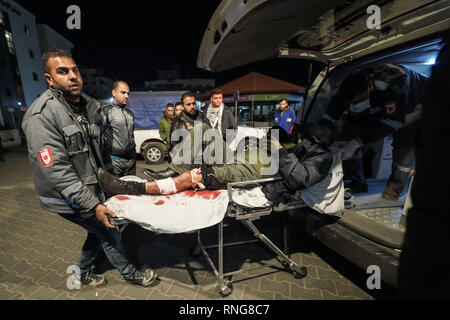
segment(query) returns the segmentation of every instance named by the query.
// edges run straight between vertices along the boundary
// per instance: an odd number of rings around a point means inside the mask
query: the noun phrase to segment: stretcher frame
[[[275,253],[278,261],[283,267],[291,272],[295,278],[300,279],[307,275],[307,270],[305,266],[300,266],[289,257],[288,248],[288,236],[287,223],[283,224],[283,251],[279,248],[266,236],[258,230],[253,221],[258,220],[264,216],[269,215],[273,212],[283,212],[308,206],[297,196],[294,201],[285,204],[281,204],[275,207],[271,206],[255,208],[245,207],[241,206],[233,201],[232,189],[236,187],[247,187],[280,180],[282,178],[268,178],[248,181],[228,183],[227,188],[229,199],[229,203],[225,217],[233,218],[243,224],[257,239],[236,242],[224,243],[224,219],[218,223],[218,244],[203,245],[201,238],[201,230],[197,229],[197,243],[195,248],[189,250],[192,257],[199,257],[203,255],[216,277],[217,281],[216,291],[223,297],[230,295],[232,291],[232,280],[226,280],[234,275],[247,271],[260,269],[274,266],[278,264],[271,264],[253,268],[240,269],[232,272],[224,273],[224,261],[223,252],[225,247],[249,244],[262,241],[269,249]],[[109,218],[110,223],[116,227],[118,231],[122,232],[130,221],[124,218]],[[206,249],[218,248],[218,266],[217,268]]]
[[[277,181],[281,178],[268,178],[241,182],[227,183],[227,190],[229,197],[229,202],[226,217],[233,218],[241,222],[257,239],[236,242],[224,243],[224,239],[223,234],[224,224],[223,220],[218,223],[218,244],[204,245],[201,239],[201,229],[197,230],[197,245],[195,249],[190,250],[191,255],[195,257],[203,255],[216,276],[217,281],[217,285],[216,289],[221,296],[225,297],[232,293],[232,280],[226,280],[234,275],[247,271],[260,269],[268,267],[275,266],[276,264],[265,265],[260,267],[240,269],[232,272],[224,273],[224,261],[223,252],[225,247],[254,243],[261,241],[272,251],[276,254],[277,260],[281,263],[284,268],[290,270],[295,278],[300,279],[307,275],[307,270],[305,266],[300,266],[289,257],[288,250],[288,232],[286,223],[283,224],[283,251],[279,248],[266,236],[258,230],[252,221],[260,219],[263,216],[269,215],[273,212],[282,212],[300,208],[307,206],[298,196],[298,200],[290,202],[287,204],[281,204],[276,207],[271,206],[258,208],[243,207],[235,203],[233,199],[232,191],[234,187],[247,187],[253,185]],[[206,249],[218,248],[218,270],[212,260]]]

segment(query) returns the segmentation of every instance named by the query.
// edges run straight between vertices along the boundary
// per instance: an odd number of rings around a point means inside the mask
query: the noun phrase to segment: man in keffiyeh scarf
[[[232,130],[233,134],[229,138],[228,144],[234,138],[237,132],[237,123],[232,113],[223,103],[223,92],[219,89],[214,89],[211,96],[210,100],[211,102],[207,109],[206,114],[206,119],[210,126],[215,129],[218,129],[222,136],[225,141],[227,140],[227,130]]]

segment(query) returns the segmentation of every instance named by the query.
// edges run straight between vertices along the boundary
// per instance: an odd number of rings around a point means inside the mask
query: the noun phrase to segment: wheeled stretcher
[[[274,252],[279,262],[282,266],[290,271],[295,278],[303,278],[307,273],[306,268],[299,265],[289,258],[287,251],[288,243],[287,224],[283,225],[283,251],[277,246],[264,234],[260,232],[253,222],[264,216],[269,215],[273,212],[278,213],[308,206],[299,197],[295,197],[293,201],[275,206],[271,206],[268,202],[263,206],[254,207],[244,206],[236,201],[236,196],[233,191],[237,188],[246,188],[275,181],[279,178],[269,178],[242,182],[228,183],[226,191],[228,195],[228,204],[224,217],[216,224],[218,227],[218,239],[217,244],[203,245],[201,237],[201,228],[197,229],[197,242],[196,247],[190,250],[191,256],[198,257],[203,255],[217,278],[217,290],[220,295],[227,296],[232,293],[232,283],[231,279],[233,275],[250,270],[251,269],[242,269],[231,272],[224,273],[224,247],[229,247],[253,243],[262,241],[270,250]],[[224,218],[234,219],[240,221],[253,235],[257,239],[237,242],[224,243]],[[110,222],[117,227],[119,231],[123,231],[126,226],[130,221],[125,218],[111,218]],[[218,257],[217,268],[207,250],[217,248]],[[266,265],[256,268],[252,268],[252,270],[269,267]]]
[[[227,190],[229,198],[229,205],[227,211],[226,216],[240,221],[257,239],[238,242],[224,243],[224,220],[220,221],[218,225],[218,241],[217,245],[203,245],[201,238],[201,229],[197,230],[197,247],[191,251],[191,255],[198,256],[200,252],[206,259],[217,278],[217,291],[224,297],[232,293],[232,281],[225,279],[237,274],[251,269],[242,269],[232,272],[224,273],[224,260],[223,255],[224,247],[234,246],[252,243],[261,241],[271,250],[276,254],[277,258],[284,267],[290,270],[295,278],[299,279],[305,277],[307,273],[306,267],[300,266],[289,258],[287,251],[288,243],[287,223],[283,225],[283,243],[284,251],[277,247],[267,236],[260,232],[253,222],[263,216],[269,215],[273,212],[281,212],[306,207],[305,203],[297,196],[297,200],[285,204],[281,204],[276,207],[271,206],[250,208],[242,206],[233,201],[233,188],[276,181],[276,178],[271,178],[258,180],[230,183],[227,184]],[[206,249],[218,248],[218,270]],[[254,267],[252,270],[259,269]],[[266,265],[260,268],[268,267]]]

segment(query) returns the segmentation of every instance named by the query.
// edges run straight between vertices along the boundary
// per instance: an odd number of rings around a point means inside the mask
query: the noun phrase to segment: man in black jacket
[[[195,124],[203,121],[203,113],[197,109],[195,95],[191,92],[187,92],[182,95],[181,100],[183,104],[184,110],[176,117],[171,126],[170,133],[170,151],[172,151],[175,145],[176,145],[182,141],[184,136],[178,133],[182,132],[180,131],[174,134],[175,131],[181,129],[185,129],[189,131],[193,129]]]
[[[178,156],[175,146],[180,145],[192,129],[193,130],[195,125],[202,125],[203,119],[203,113],[197,109],[195,96],[192,92],[187,92],[182,95],[181,99],[184,109],[174,120],[170,129],[170,145],[169,150],[172,160]],[[180,166],[175,167],[171,162],[167,170],[157,172],[150,169],[143,169],[144,174],[154,179],[161,179],[169,177],[174,177],[180,174],[180,170],[184,171],[191,169],[190,165]]]
[[[103,108],[105,119],[105,153],[111,155],[112,166],[109,171],[118,177],[136,174],[136,146],[134,138],[134,117],[131,111],[125,108],[129,100],[130,89],[127,83],[123,81],[116,81],[113,86],[112,94],[113,96],[113,103],[104,107]]]

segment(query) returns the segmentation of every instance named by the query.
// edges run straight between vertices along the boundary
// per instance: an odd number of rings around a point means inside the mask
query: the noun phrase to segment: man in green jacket
[[[170,144],[170,130],[174,117],[174,106],[172,103],[168,103],[166,107],[166,109],[163,116],[160,120],[160,122],[159,133],[161,138],[165,143],[168,147]]]

